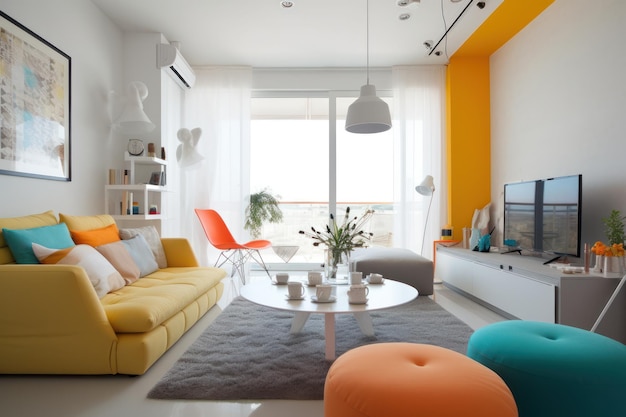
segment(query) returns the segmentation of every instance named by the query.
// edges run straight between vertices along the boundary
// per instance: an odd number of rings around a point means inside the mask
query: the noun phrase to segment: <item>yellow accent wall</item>
[[[484,207],[491,200],[491,188],[490,151],[491,147],[490,126],[490,81],[489,64],[490,56],[548,7],[554,0],[505,0],[459,49],[450,59],[447,74],[447,101],[446,128],[448,199],[448,222],[454,229],[453,239],[460,240],[462,236],[462,228],[471,226],[472,217],[475,209]]]
[[[447,72],[447,141],[448,215],[448,223],[454,227],[454,239],[461,240],[463,227],[470,227],[474,209],[482,207],[490,201],[490,117],[489,58],[480,57],[452,57]]]

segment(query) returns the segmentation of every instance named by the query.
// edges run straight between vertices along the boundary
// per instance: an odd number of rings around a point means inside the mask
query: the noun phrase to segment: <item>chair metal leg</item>
[[[259,250],[250,250],[249,253],[250,257],[260,266],[262,267],[271,280],[271,276],[267,267],[263,259]],[[257,258],[258,255],[258,260]]]
[[[243,250],[237,249],[235,250],[230,250],[222,251],[219,256],[214,266],[219,267],[223,266],[227,261],[231,266],[231,278],[234,277],[236,271],[241,281],[244,286],[246,282],[245,275],[245,264],[247,260],[248,255]],[[223,259],[220,264],[220,259],[224,258]]]

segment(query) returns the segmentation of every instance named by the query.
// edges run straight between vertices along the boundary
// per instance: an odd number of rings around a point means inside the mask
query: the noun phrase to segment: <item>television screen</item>
[[[580,175],[552,178],[544,181],[543,186],[542,212],[543,230],[543,238],[542,247],[543,251],[563,255],[580,256],[581,197],[582,179]]]
[[[503,236],[505,245],[517,249],[522,249],[559,255],[570,255],[580,257],[581,209],[582,195],[582,175],[574,175],[527,182],[505,184],[504,203],[504,231]]]
[[[539,181],[531,181],[529,182],[524,182],[505,184],[504,203],[504,244],[510,247],[531,250],[537,249],[536,239],[537,235],[536,226],[536,200]]]

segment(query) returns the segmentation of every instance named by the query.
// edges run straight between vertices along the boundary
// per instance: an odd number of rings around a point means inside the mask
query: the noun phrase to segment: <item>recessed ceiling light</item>
[[[289,8],[293,7],[294,3],[294,2],[284,0],[286,1],[281,1],[281,7],[285,8]]]
[[[409,20],[411,16],[409,13],[403,13],[398,16],[399,20],[404,21]]]
[[[410,4],[415,3],[420,3],[421,0],[398,0],[397,3],[398,6],[403,7],[409,6]]]

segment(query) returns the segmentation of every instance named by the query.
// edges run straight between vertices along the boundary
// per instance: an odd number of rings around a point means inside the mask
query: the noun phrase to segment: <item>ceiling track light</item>
[[[397,5],[401,7],[405,7],[410,5],[414,3],[417,4],[418,4],[422,1],[420,0],[398,0],[397,3]]]
[[[459,20],[465,13],[475,0],[470,0],[469,2],[445,32],[439,40],[431,49],[428,55],[431,56],[434,52],[436,56],[440,56],[442,54],[441,51],[439,51],[435,52],[436,49],[446,36]],[[484,2],[480,2],[478,3],[483,3],[483,8],[484,6]]]

